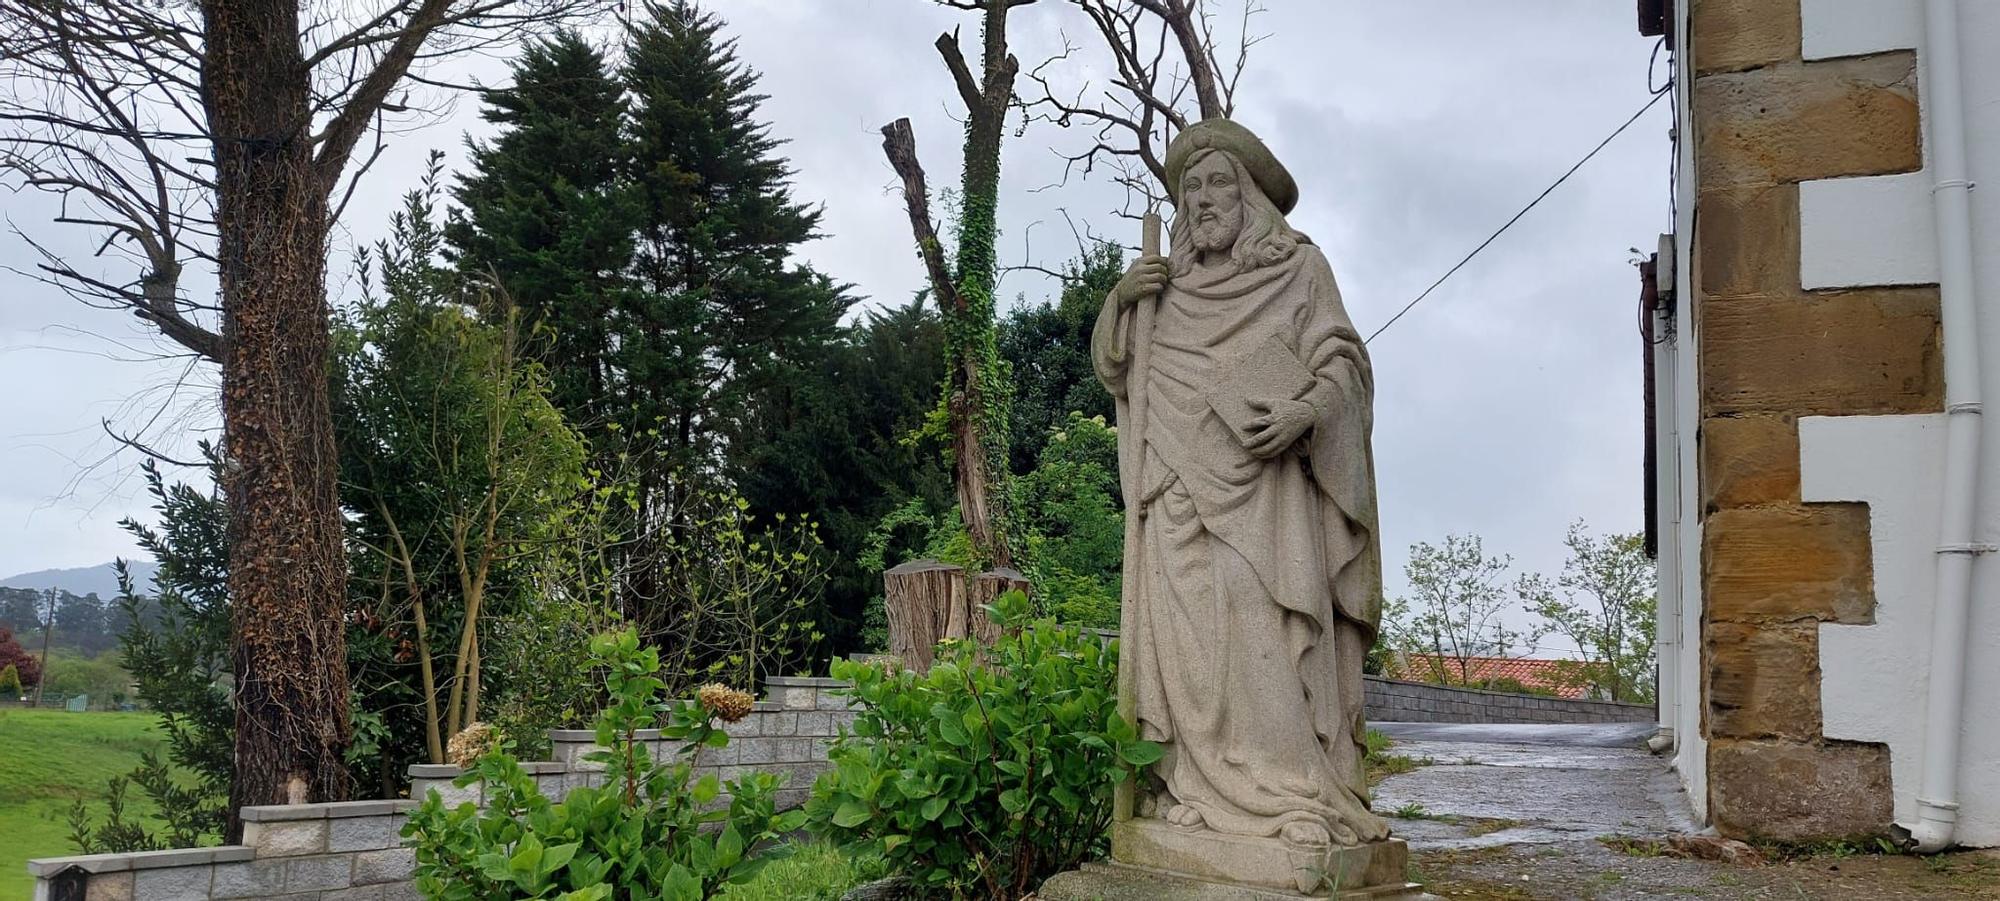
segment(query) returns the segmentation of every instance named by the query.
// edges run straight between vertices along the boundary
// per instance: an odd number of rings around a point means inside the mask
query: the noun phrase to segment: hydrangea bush
[[[488,805],[483,809],[467,801],[449,809],[435,793],[413,812],[403,834],[415,840],[418,890],[431,899],[522,899],[699,901],[717,896],[725,885],[747,883],[763,865],[787,852],[772,841],[804,824],[803,811],[776,812],[777,775],[756,772],[726,783],[711,775],[694,775],[702,750],[725,747],[729,739],[717,723],[740,719],[750,711],[750,696],[721,686],[704,686],[696,702],[663,700],[658,651],[640,647],[634,630],[598,636],[593,642],[591,667],[604,670],[610,705],[595,721],[598,749],[585,758],[605,765],[602,786],[572,788],[560,803],[545,798],[505,745],[480,757],[458,784],[483,783]],[[684,743],[676,757],[658,761],[638,739],[638,731],[655,728]]]
[[[948,643],[927,675],[885,665],[835,661],[834,676],[849,682],[858,715],[852,729],[830,749],[832,768],[818,779],[807,807],[814,829],[860,853],[880,855],[892,870],[912,879],[923,898],[1019,899],[1049,876],[1101,854],[1106,840],[1115,786],[1162,756],[1158,744],[1141,740],[1116,711],[1116,648],[1093,635],[1046,619],[1030,622],[1028,598],[1014,591],[997,600],[991,612],[1006,632],[993,648],[980,649],[966,642]]]

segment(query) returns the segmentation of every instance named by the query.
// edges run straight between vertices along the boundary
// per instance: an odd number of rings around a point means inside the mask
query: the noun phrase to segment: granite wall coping
[[[41,879],[51,878],[76,866],[91,874],[247,861],[255,858],[255,850],[238,844],[199,848],[41,858],[28,861],[27,868],[30,874]]]
[[[419,802],[412,799],[387,799],[290,805],[273,805],[247,806],[240,809],[240,818],[245,822],[274,822],[319,819],[335,819],[392,815],[415,810]]]

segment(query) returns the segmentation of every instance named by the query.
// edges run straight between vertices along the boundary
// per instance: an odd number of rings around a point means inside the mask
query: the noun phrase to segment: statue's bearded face
[[[1224,153],[1214,152],[1202,157],[1183,174],[1181,206],[1192,219],[1192,236],[1197,250],[1202,253],[1226,253],[1233,247],[1244,225],[1245,211],[1237,168]]]

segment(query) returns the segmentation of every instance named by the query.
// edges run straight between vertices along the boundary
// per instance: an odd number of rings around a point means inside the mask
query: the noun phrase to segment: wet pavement
[[[1645,741],[1655,733],[1656,725],[1648,723],[1534,725],[1376,722],[1369,725],[1398,741],[1440,741],[1488,744],[1551,744],[1564,746],[1643,749]]]
[[[1387,753],[1414,758],[1420,766],[1383,779],[1374,788],[1374,808],[1412,848],[1411,877],[1437,897],[1461,901],[1620,901],[1669,897],[1731,899],[1893,899],[1968,898],[2000,900],[2000,852],[1969,852],[1929,857],[1874,853],[1866,846],[1839,845],[1768,863],[1726,863],[1663,851],[1668,835],[1699,831],[1675,774],[1642,744],[1653,731],[1649,724],[1602,726],[1522,726],[1373,723],[1395,741]]]
[[[1380,723],[1373,725],[1396,741],[1391,752],[1430,763],[1385,779],[1374,789],[1374,810],[1395,817],[1391,827],[1417,850],[1459,850],[1506,845],[1562,842],[1618,834],[1655,835],[1696,830],[1686,797],[1664,760],[1649,753],[1642,742],[1652,731],[1650,724],[1584,725],[1483,725]]]

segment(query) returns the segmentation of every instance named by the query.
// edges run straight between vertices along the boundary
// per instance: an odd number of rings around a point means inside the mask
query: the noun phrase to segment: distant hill
[[[36,571],[0,579],[0,588],[20,588],[40,590],[55,588],[80,596],[95,593],[102,599],[108,600],[118,596],[118,584],[112,563],[105,563],[96,566]],[[152,578],[158,566],[150,561],[134,561],[127,561],[136,587],[149,592]]]

